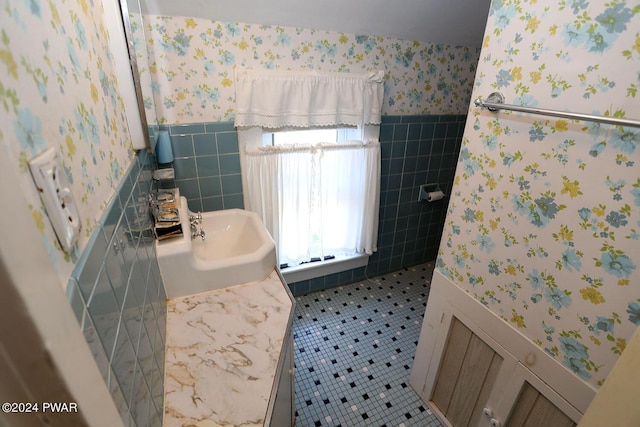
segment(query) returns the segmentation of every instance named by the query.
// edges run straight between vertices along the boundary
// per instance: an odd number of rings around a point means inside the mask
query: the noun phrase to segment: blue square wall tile
[[[408,129],[407,140],[412,141],[419,140],[421,136],[422,127],[422,123],[410,123]]]
[[[98,285],[93,296],[88,304],[88,310],[103,347],[106,353],[110,354],[113,349],[117,334],[118,328],[120,309],[115,299],[109,282],[106,277],[106,274],[102,274],[98,280]]]
[[[242,180],[240,174],[233,175],[225,175],[221,177],[222,181],[222,189],[224,195],[237,194],[242,193]]]
[[[388,124],[392,124],[399,123],[402,121],[402,116],[388,116],[386,115],[381,118],[382,125]]]
[[[243,209],[244,207],[243,194],[233,194],[231,195],[224,195],[223,198],[224,209]]]
[[[216,176],[220,174],[220,169],[218,160],[220,156],[199,156],[195,158],[197,171],[197,177],[201,178],[206,177]]]
[[[415,140],[413,141],[408,141],[407,144],[405,152],[405,156],[409,158],[410,157],[414,157],[418,155],[420,142],[419,140]]]
[[[394,158],[390,160],[389,170],[389,174],[391,175],[396,174],[401,174],[403,171],[404,164],[404,160],[403,156],[398,158]]]
[[[402,140],[395,140],[392,144],[391,154],[391,158],[404,158],[405,154],[406,145],[406,141]]]
[[[174,164],[175,178],[177,180],[188,179],[197,177],[197,172],[195,158],[191,157],[192,158],[175,158],[173,164]]]
[[[220,174],[222,175],[237,174],[241,174],[240,157],[238,153],[234,153],[232,154],[223,154],[219,156]]]
[[[103,267],[105,258],[107,251],[107,243],[99,227],[94,233],[87,248],[81,257],[82,265],[74,271],[74,276],[77,280],[80,291],[84,298],[85,302],[88,302],[94,290],[100,272]]]
[[[196,134],[192,136],[193,140],[194,154],[198,156],[217,155],[217,148],[216,139],[214,134]]]
[[[194,148],[192,135],[173,135],[171,137],[172,149],[174,158],[187,157],[194,157]]]
[[[393,139],[393,135],[394,125],[392,124],[382,124],[380,127],[380,133],[379,138],[380,142],[391,142]]]
[[[83,317],[86,312],[86,306],[83,298],[80,292],[78,283],[77,283],[76,279],[72,277],[69,281],[66,290],[67,298],[75,315],[76,319],[80,325],[82,325]]]
[[[406,124],[398,124],[394,126],[393,142],[394,141],[406,141],[407,137],[408,129],[408,125]]]
[[[420,123],[424,120],[424,116],[420,115],[403,115],[405,116],[401,116],[401,123],[408,123],[406,124],[415,123]]]
[[[318,277],[320,278],[314,278],[308,281],[308,292],[314,292],[322,290],[326,288],[325,282],[323,277]]]
[[[220,196],[216,196],[214,197],[204,197],[201,199],[202,207],[201,211],[205,212],[210,211],[222,210],[224,207],[223,198]]]
[[[211,176],[209,177],[201,177],[197,180],[199,181],[200,193],[202,198],[213,197],[222,195],[222,189],[221,178],[218,176]]]
[[[199,183],[199,179],[179,179],[181,180],[176,180],[176,184],[180,191],[180,195],[185,197],[189,200],[198,199],[202,196],[200,194]]]
[[[225,133],[217,133],[216,135],[218,151],[219,154],[239,153],[238,141],[238,137],[236,132],[227,132]]]
[[[439,139],[443,139],[446,137],[447,129],[447,124],[445,123],[439,123],[435,125],[434,136],[434,138]]]
[[[170,125],[170,131],[171,135],[194,134],[205,133],[205,127],[204,123],[198,123],[196,124],[178,124]]]
[[[213,122],[205,124],[207,133],[230,132],[235,131],[235,127],[233,122]]]

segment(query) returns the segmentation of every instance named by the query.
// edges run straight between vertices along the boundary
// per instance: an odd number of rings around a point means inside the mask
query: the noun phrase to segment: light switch
[[[29,161],[29,167],[37,189],[43,201],[47,214],[61,245],[65,252],[69,252],[77,240],[81,229],[81,224],[78,210],[65,173],[59,165],[55,149],[51,147],[36,157]]]

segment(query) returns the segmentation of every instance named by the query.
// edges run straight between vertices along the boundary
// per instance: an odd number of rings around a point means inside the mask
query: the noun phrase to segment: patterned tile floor
[[[428,295],[433,271],[433,263],[427,263],[360,282],[298,297],[294,325],[295,392],[297,427],[333,426],[352,427],[364,426],[387,427],[438,427],[443,425],[409,386],[409,379]]]

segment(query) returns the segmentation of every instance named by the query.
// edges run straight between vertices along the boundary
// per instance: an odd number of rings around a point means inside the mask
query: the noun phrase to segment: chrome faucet
[[[199,214],[195,217],[190,215],[190,222],[191,234],[192,240],[200,236],[204,242],[205,239],[205,232],[203,228],[201,226],[199,232],[197,226],[200,222],[202,218],[200,214]]]

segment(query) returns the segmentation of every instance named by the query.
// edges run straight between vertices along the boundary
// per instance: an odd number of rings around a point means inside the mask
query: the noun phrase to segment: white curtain
[[[309,71],[251,70],[238,70],[235,74],[235,86],[236,100],[235,123],[236,127],[259,127],[273,129],[289,127],[304,128],[323,126],[374,124],[380,124],[384,89],[383,84],[384,73],[380,71],[368,73],[334,73]]]
[[[377,141],[362,145],[355,144],[345,147],[339,145],[325,146],[320,159],[320,179],[319,188],[321,196],[322,214],[321,218],[323,243],[326,249],[339,253],[347,253],[351,252],[371,254],[376,251],[379,203],[380,161],[380,146]]]
[[[277,245],[279,262],[294,265],[311,258],[354,253],[372,254],[376,249],[378,222],[380,167],[380,145],[376,140],[366,143],[354,142],[338,144],[317,144],[312,146],[268,147],[250,147],[246,149],[247,196],[251,210],[259,213]]]

